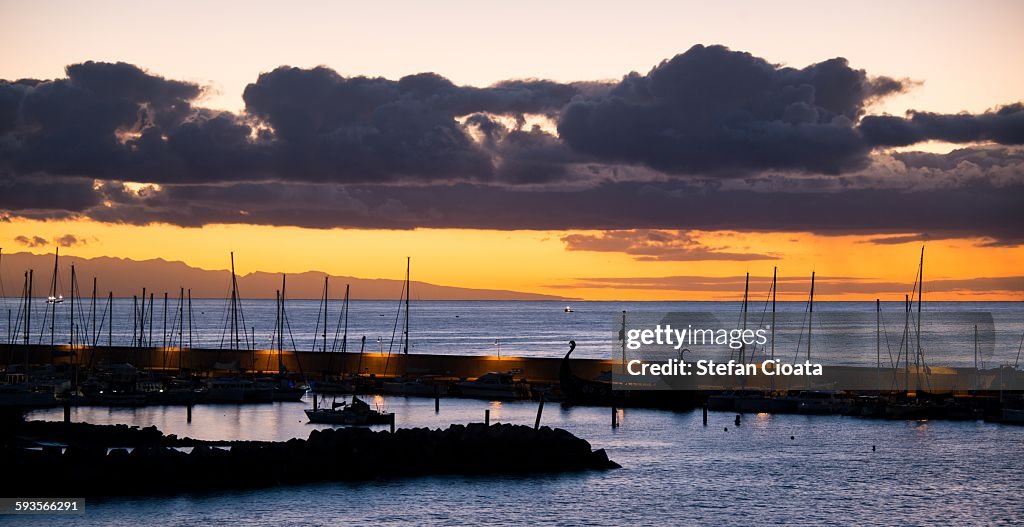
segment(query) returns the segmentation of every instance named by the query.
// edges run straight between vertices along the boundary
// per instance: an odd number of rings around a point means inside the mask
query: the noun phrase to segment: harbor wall
[[[289,351],[169,348],[84,347],[0,344],[0,365],[36,364],[77,365],[86,370],[106,365],[127,362],[141,369],[175,371],[188,370],[201,375],[227,375],[236,371],[276,374],[279,361],[288,372],[305,375],[314,379],[345,374],[358,374],[382,377],[433,375],[458,379],[474,378],[493,371],[514,372],[517,378],[537,383],[555,383],[559,382],[560,355],[551,357],[527,357],[423,354]],[[797,390],[820,389],[879,391],[914,391],[919,388],[931,392],[964,392],[974,390],[1024,390],[1024,375],[1015,370],[932,367],[903,369],[844,366],[826,366],[822,377],[787,377],[762,375],[726,375],[714,377],[664,377],[645,379],[621,375],[621,364],[610,360],[572,358],[572,371],[582,379],[592,379],[607,371],[614,371],[616,381],[625,380],[637,388],[705,390],[758,389]]]

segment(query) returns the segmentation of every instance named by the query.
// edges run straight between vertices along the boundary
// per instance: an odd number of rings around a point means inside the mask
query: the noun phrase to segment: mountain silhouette
[[[62,255],[59,260],[58,293],[69,297],[71,266],[75,266],[79,295],[91,296],[93,277],[97,282],[97,294],[102,297],[113,291],[115,298],[142,294],[142,287],[158,296],[166,292],[175,297],[181,288],[191,289],[192,298],[225,298],[230,296],[230,271],[195,268],[181,261],[169,261],[162,259],[136,260],[114,257],[86,258]],[[15,297],[21,295],[24,282],[24,273],[33,269],[33,296],[44,297],[49,294],[53,271],[54,254],[4,253],[0,262],[0,283],[6,296]],[[493,289],[476,289],[439,285],[413,280],[411,286],[413,300],[565,300],[567,297]],[[402,293],[405,279],[377,279],[330,275],[329,298],[343,298],[346,284],[350,285],[352,299],[398,299]],[[273,298],[281,285],[281,273],[258,271],[237,276],[239,294],[244,298]],[[287,297],[294,299],[319,299],[322,295],[325,273],[314,271],[287,274]]]

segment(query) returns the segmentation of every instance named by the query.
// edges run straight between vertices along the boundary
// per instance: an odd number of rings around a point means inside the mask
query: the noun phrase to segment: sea
[[[347,483],[334,483],[203,494],[87,500],[83,516],[0,516],[0,522],[37,526],[145,525],[149,526],[282,525],[698,525],[1019,525],[1023,518],[1021,471],[1024,467],[1024,427],[977,422],[869,420],[855,417],[747,414],[736,427],[733,413],[711,412],[704,427],[701,412],[673,412],[641,409],[618,410],[619,428],[612,428],[610,408],[584,407],[565,408],[549,403],[543,410],[541,425],[564,428],[605,450],[623,468],[604,472],[506,477],[427,477]],[[151,407],[132,409],[74,407],[71,420],[105,424],[155,425],[166,433],[205,439],[281,440],[305,437],[319,425],[307,424],[303,411],[310,401],[256,405],[196,405],[190,424],[183,407]],[[430,398],[383,397],[370,401],[396,413],[397,426],[442,428],[451,423],[482,422],[487,409],[493,422],[533,425],[538,403],[442,399],[439,413]],[[29,419],[61,420],[61,409],[33,412]]]
[[[733,413],[711,411],[705,427],[700,411],[681,412],[641,409],[617,409],[620,427],[612,428],[611,408],[565,407],[550,403],[543,410],[541,425],[564,428],[604,450],[622,469],[570,474],[503,477],[429,477],[322,484],[203,494],[87,500],[83,516],[0,516],[0,522],[21,525],[356,525],[695,525],[921,525],[1020,524],[1024,519],[1021,473],[1024,468],[1024,428],[978,421],[888,421],[839,416],[744,414],[738,427]],[[561,356],[575,339],[580,357],[607,358],[614,349],[623,314],[699,313],[736,327],[744,312],[737,302],[573,302],[570,306],[553,302],[411,302],[410,353],[446,353],[521,356]],[[202,439],[281,440],[305,437],[320,425],[308,424],[302,410],[312,404],[307,401],[256,405],[198,405],[189,423],[183,407],[72,408],[71,420],[101,424],[155,425],[166,433]],[[927,303],[921,308],[921,345],[934,359],[973,364],[975,346],[974,327],[991,318],[989,364],[1013,364],[1024,327],[1022,303]],[[882,303],[880,318],[873,303],[815,302],[812,354],[838,353],[835,359],[874,364],[887,341],[895,349],[906,334],[917,333],[916,309],[909,324],[903,303]],[[433,398],[375,397],[370,403],[396,413],[397,426],[443,428],[452,423],[482,422],[487,409],[493,422],[533,425],[538,403],[443,399],[436,413]],[[368,347],[389,350],[392,331],[400,335],[405,321],[397,302],[353,301],[349,310],[347,352],[365,335]],[[295,300],[285,306],[295,349],[317,349],[323,342],[321,303]],[[193,300],[193,342],[196,347],[216,347],[223,337],[228,307],[223,300]],[[256,343],[269,342],[276,321],[274,301],[244,301],[245,322],[255,328]],[[805,353],[806,329],[798,336],[796,320],[805,320],[809,305],[779,302],[775,311],[792,315],[793,323],[776,344],[776,352]],[[131,299],[114,301],[113,343],[126,344],[132,340]],[[334,338],[341,303],[328,304],[328,352],[340,352]],[[762,327],[762,306],[747,306],[748,327]],[[34,411],[28,419],[61,420],[62,409]],[[160,299],[153,320],[162,322]],[[161,339],[162,324],[156,326],[155,339]]]
[[[409,353],[535,357],[562,357],[575,340],[574,358],[608,359],[621,349],[620,332],[625,317],[626,328],[650,327],[661,320],[702,329],[763,329],[773,327],[770,302],[749,300],[745,311],[741,302],[662,302],[422,301],[409,302]],[[778,302],[775,307],[774,356],[789,361],[811,359],[832,365],[885,366],[919,349],[929,365],[990,367],[1019,363],[1024,333],[1024,302],[926,302],[907,311],[902,302],[815,302],[812,312],[807,302]],[[79,299],[74,316],[75,344],[95,343],[128,346],[142,338],[145,345],[205,348],[232,348],[232,327],[238,328],[236,348],[276,349],[277,305],[273,299],[241,300],[233,311],[229,299],[196,299],[191,302],[159,298],[143,304],[132,299],[98,300],[94,310],[91,299]],[[331,299],[325,307],[319,300],[287,300],[282,343],[285,350],[340,352],[401,352],[405,320],[404,303],[394,301],[351,300],[346,319],[342,301]],[[68,300],[54,306],[39,298],[32,303],[29,342],[67,344],[71,341],[71,306]],[[0,298],[0,334],[10,342],[24,342],[24,314],[17,298]],[[769,355],[769,343],[753,348],[754,355]]]

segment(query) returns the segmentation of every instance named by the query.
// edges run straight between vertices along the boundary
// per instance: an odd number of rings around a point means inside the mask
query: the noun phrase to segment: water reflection
[[[700,411],[676,413],[639,409],[617,410],[619,428],[612,430],[608,408],[559,408],[549,403],[542,418],[543,425],[566,428],[607,452],[625,468],[617,471],[571,475],[479,478],[441,477],[351,484],[330,484],[218,494],[90,502],[86,517],[69,518],[65,525],[112,524],[141,520],[154,525],[238,523],[273,526],[285,524],[332,525],[339,521],[384,525],[439,523],[586,523],[647,525],[767,523],[842,524],[969,524],[1019,521],[1019,469],[1024,466],[1024,436],[1018,428],[975,422],[924,422],[878,421],[845,417],[748,414],[740,427],[733,426],[734,413],[710,412],[706,428]],[[241,406],[196,405],[190,424],[182,407],[155,407],[135,409],[73,408],[72,419],[78,421],[156,425],[168,433],[207,439],[286,440],[329,425],[308,425],[302,410],[312,402]],[[481,422],[486,409],[503,422],[533,426],[538,404],[529,401],[493,403],[466,399],[443,399],[438,413],[431,398],[383,397],[401,427],[443,427],[451,423]],[[61,409],[34,412],[30,418],[60,420]],[[23,516],[25,525],[50,525],[52,518]]]

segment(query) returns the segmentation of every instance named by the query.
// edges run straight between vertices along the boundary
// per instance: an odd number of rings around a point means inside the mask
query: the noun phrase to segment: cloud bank
[[[723,46],[696,46],[642,73],[630,72],[616,82],[559,82],[537,79],[508,80],[488,87],[460,86],[433,72],[392,79],[344,76],[326,67],[303,69],[284,66],[260,75],[244,91],[245,110],[235,114],[201,107],[202,85],[162,77],[131,64],[88,62],[68,66],[64,79],[0,81],[0,212],[5,217],[80,218],[137,224],[164,222],[186,226],[233,223],[312,227],[545,229],[797,231],[983,237],[998,245],[1024,241],[1024,153],[1024,105],[996,100],[988,113],[946,115],[917,110],[902,117],[870,114],[872,102],[913,87],[900,77],[872,75],[837,57],[801,68],[784,67]],[[654,259],[715,258],[715,249],[690,246],[683,237],[667,242],[638,241],[631,234],[609,234],[606,239],[572,239],[569,248],[611,243],[627,254]],[[949,155],[887,150],[935,140],[964,144]]]

